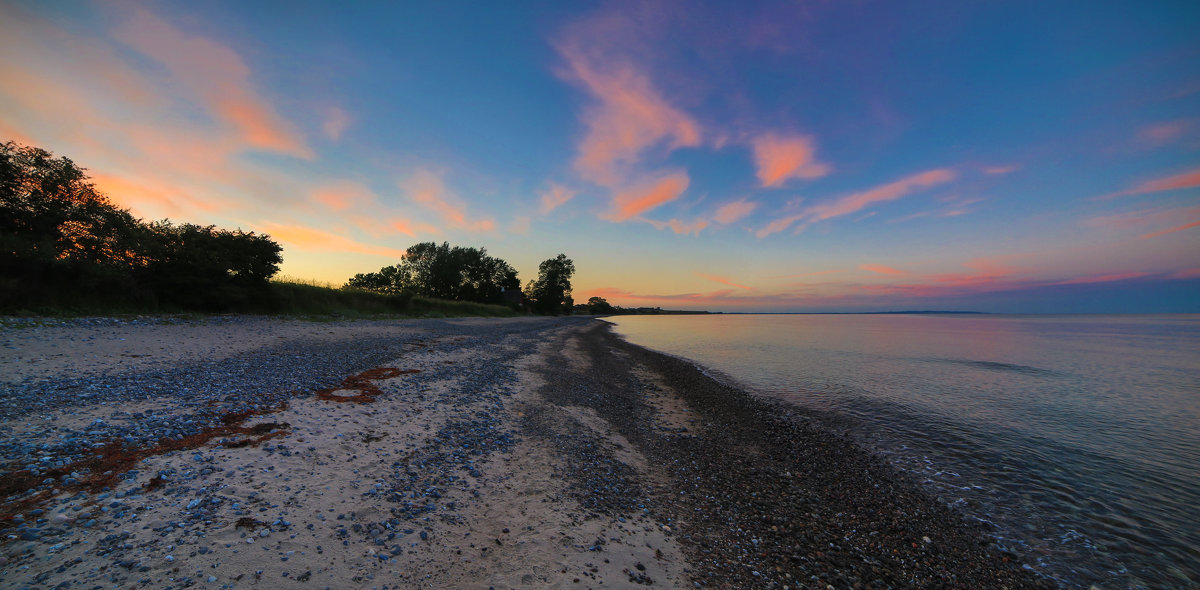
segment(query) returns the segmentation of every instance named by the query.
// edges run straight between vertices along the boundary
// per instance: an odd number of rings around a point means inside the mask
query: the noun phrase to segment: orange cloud
[[[583,117],[587,132],[579,147],[579,154],[574,165],[583,178],[601,185],[612,187],[623,183],[623,169],[637,162],[645,150],[656,145],[665,145],[670,149],[700,145],[701,127],[688,115],[668,103],[653,86],[648,78],[627,62],[589,55],[576,45],[559,46],[559,51],[568,63],[564,77],[581,85],[597,102],[584,112]]]
[[[816,222],[856,212],[874,204],[898,199],[920,188],[926,188],[951,181],[957,176],[953,171],[946,169],[935,169],[910,176],[897,181],[837,199],[832,202],[819,204],[809,208],[806,214],[810,221]]]
[[[404,250],[386,247],[363,244],[336,234],[312,228],[295,225],[284,225],[273,223],[264,223],[260,230],[285,244],[291,245],[303,250],[323,252],[347,252],[394,258],[399,258],[406,254]]]
[[[114,31],[115,38],[135,50],[165,66],[179,86],[184,89],[216,119],[231,128],[249,147],[312,159],[314,154],[294,128],[276,112],[254,88],[251,82],[251,70],[235,51],[207,38],[188,34],[145,10],[137,7],[132,16]]]
[[[467,220],[465,206],[461,204],[456,196],[446,188],[441,176],[428,170],[420,169],[402,184],[402,188],[407,191],[413,201],[436,213],[451,227],[473,232],[487,232],[495,229],[495,221],[489,218],[474,220]]]
[[[1190,223],[1167,229],[1155,232],[1149,233],[1139,236],[1142,239],[1149,239],[1199,226],[1200,226],[1200,221]]]
[[[814,161],[814,149],[811,138],[806,136],[796,136],[784,137],[773,134],[764,134],[752,142],[758,177],[763,187],[778,187],[791,178],[817,178],[829,174],[830,166]]]
[[[674,172],[654,180],[617,193],[614,197],[612,210],[605,217],[614,221],[626,221],[658,206],[679,198],[688,187],[690,180],[687,174],[683,172]]]
[[[324,205],[334,211],[361,210],[370,206],[376,202],[376,197],[368,188],[359,183],[353,182],[342,182],[313,190],[312,199]]]
[[[704,274],[702,273],[694,273],[699,277],[722,284],[746,290],[751,290],[754,288],[736,283],[727,278],[718,276]]]
[[[541,194],[541,204],[540,213],[546,214],[569,201],[575,196],[576,192],[564,186],[553,182],[549,184],[548,189]]]
[[[351,215],[347,219],[356,227],[364,231],[374,238],[382,238],[399,233],[415,238],[418,232],[428,234],[441,234],[438,229],[427,224],[414,223],[402,218],[389,218],[385,219],[364,215]]]
[[[908,274],[904,271],[883,265],[871,264],[863,264],[858,267],[859,269],[881,274],[896,276]]]
[[[713,218],[716,222],[727,225],[742,219],[751,214],[757,207],[756,203],[743,200],[739,200],[725,204],[717,210]]]

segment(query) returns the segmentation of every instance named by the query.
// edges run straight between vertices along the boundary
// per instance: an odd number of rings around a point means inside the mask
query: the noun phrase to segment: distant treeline
[[[574,312],[579,314],[602,315],[701,315],[713,313],[706,311],[672,310],[665,310],[659,307],[626,308],[609,304],[603,297],[593,296],[584,304],[574,305]]]
[[[177,225],[165,220],[146,223],[115,205],[92,185],[83,170],[66,157],[57,157],[42,149],[9,142],[0,145],[0,310],[9,311],[101,306],[137,310],[171,309],[225,311],[262,306],[269,297],[268,281],[279,269],[281,247],[266,235],[188,224]]]

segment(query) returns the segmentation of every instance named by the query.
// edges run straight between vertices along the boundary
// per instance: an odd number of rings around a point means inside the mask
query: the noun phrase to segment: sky
[[[351,276],[397,263],[407,246],[427,240],[482,248],[517,267],[523,282],[536,278],[538,263],[562,252],[575,261],[574,300],[599,296],[618,306],[743,311],[966,310],[1017,313],[1200,312],[1200,4],[1190,1],[1109,1],[475,2],[90,2],[0,0],[0,139],[45,148],[86,168],[99,189],[138,216],[267,233],[284,247],[283,276],[341,285]]]

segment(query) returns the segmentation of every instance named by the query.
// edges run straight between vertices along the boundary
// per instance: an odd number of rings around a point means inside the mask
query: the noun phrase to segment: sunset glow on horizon
[[[839,311],[925,309],[1025,312],[1200,312],[1200,35],[1200,6],[1193,2],[748,2],[476,3],[432,2],[325,4],[166,1],[137,3],[16,1],[0,4],[0,139],[45,148],[86,168],[99,189],[138,217],[217,225],[269,234],[284,247],[282,275],[332,283],[397,262],[406,247],[425,240],[484,248],[518,268],[522,282],[536,277],[539,262],[563,252],[576,263],[575,302],[602,295],[613,305],[725,311]]]

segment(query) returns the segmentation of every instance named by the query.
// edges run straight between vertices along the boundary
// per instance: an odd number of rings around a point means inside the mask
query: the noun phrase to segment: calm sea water
[[[715,315],[711,316],[631,316],[608,318],[629,341],[689,359],[751,390],[824,412],[900,468],[912,472],[944,501],[963,510],[966,516],[991,522],[1001,547],[1018,553],[1039,572],[1072,586],[1200,588],[1200,315],[1091,316],[891,315]]]

